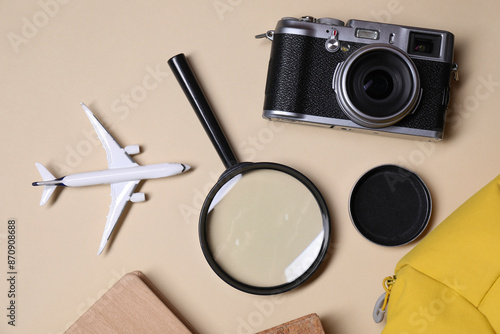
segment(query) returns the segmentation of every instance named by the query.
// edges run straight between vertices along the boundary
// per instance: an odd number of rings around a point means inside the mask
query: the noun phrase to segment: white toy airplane
[[[43,181],[33,183],[33,186],[44,186],[44,191],[39,205],[45,205],[57,186],[77,187],[102,184],[110,184],[112,201],[99,249],[97,255],[101,254],[116,224],[128,201],[135,202],[141,202],[145,200],[145,193],[133,193],[140,180],[171,176],[182,173],[190,169],[190,165],[174,163],[165,163],[141,166],[134,161],[130,156],[139,153],[139,145],[127,146],[123,148],[119,145],[89,109],[85,104],[81,104],[103,145],[107,155],[109,169],[98,171],[74,174],[56,179],[41,163],[35,163],[42,177]]]

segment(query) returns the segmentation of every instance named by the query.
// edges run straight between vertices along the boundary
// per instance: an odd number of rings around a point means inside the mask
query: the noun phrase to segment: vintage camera
[[[450,32],[349,19],[346,25],[341,21],[330,17],[317,19],[308,16],[300,18],[282,18],[274,30],[255,37],[266,37],[272,41],[272,46],[266,86],[263,118],[326,126],[331,128],[435,141],[443,138],[446,112],[449,100],[449,92],[451,73],[458,79],[458,66],[453,61],[454,36]]]

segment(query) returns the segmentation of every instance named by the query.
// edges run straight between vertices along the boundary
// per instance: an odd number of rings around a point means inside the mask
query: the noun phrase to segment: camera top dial
[[[334,18],[324,17],[326,18],[321,18],[317,19],[316,23],[322,24],[336,26],[343,26],[345,25],[343,21]]]

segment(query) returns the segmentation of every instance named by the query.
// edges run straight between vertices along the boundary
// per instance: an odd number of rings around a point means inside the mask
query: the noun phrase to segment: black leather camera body
[[[314,19],[309,16],[301,19],[284,18],[278,22],[276,29],[265,34],[272,42],[272,46],[266,86],[263,117],[268,119],[326,126],[331,128],[435,141],[443,138],[446,112],[448,104],[451,73],[457,71],[457,65],[453,63],[454,36],[450,32],[355,20],[348,21],[346,25],[341,21],[330,18]]]

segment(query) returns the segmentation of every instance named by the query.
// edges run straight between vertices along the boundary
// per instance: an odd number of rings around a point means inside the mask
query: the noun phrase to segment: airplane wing
[[[106,152],[107,157],[108,161],[108,167],[111,169],[115,168],[128,167],[139,166],[130,156],[116,141],[104,127],[85,104],[81,103],[81,105],[87,115],[97,134]]]
[[[101,254],[109,239],[111,234],[113,231],[117,222],[127,203],[130,199],[132,195],[140,180],[135,181],[131,181],[119,183],[111,184],[111,194],[112,200],[105,227],[103,235],[101,241],[98,253],[96,254]]]

